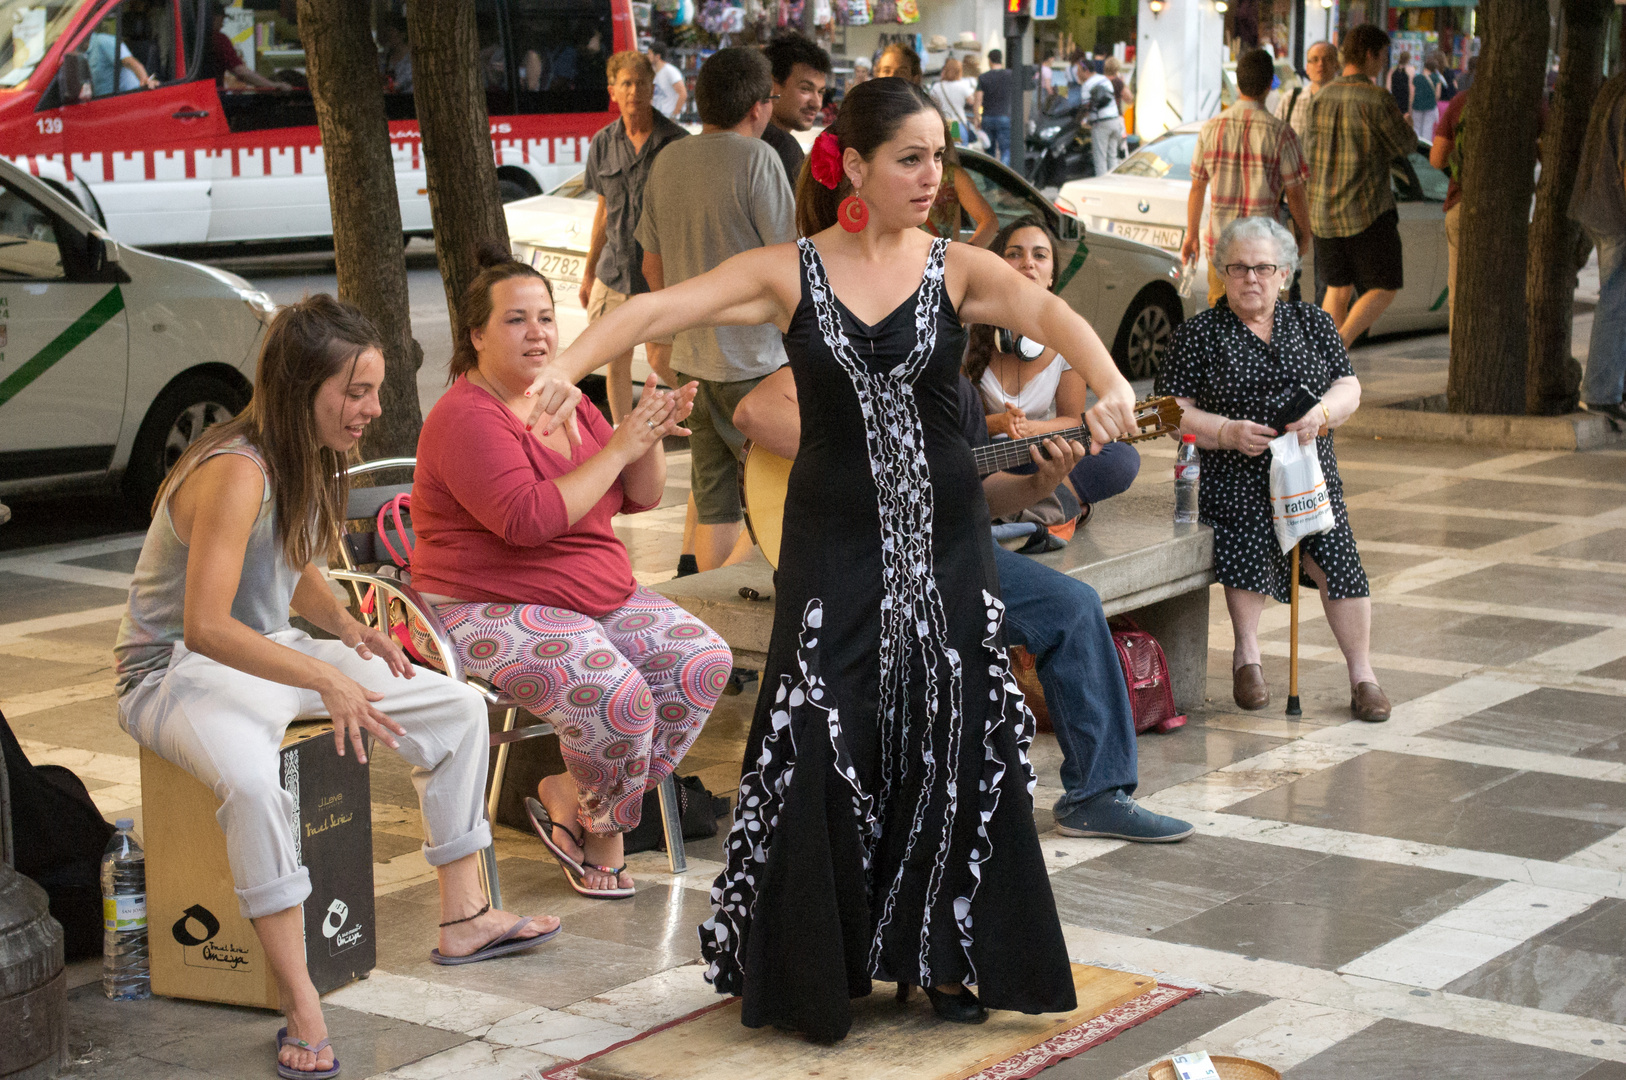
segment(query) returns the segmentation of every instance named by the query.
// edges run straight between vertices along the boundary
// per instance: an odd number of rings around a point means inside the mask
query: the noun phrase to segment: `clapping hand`
[[[691,432],[680,424],[691,413],[698,383],[691,382],[675,391],[660,390],[652,373],[646,381],[637,404],[618,426],[613,441],[621,443],[630,461],[639,458],[668,435],[688,436]]]
[[[540,370],[525,393],[535,403],[526,423],[528,428],[539,431],[542,436],[549,435],[557,424],[563,424],[569,446],[573,448],[579,446],[581,441],[575,413],[582,396],[580,389],[554,371],[550,364]]]
[[[1008,404],[1006,410],[1001,413],[989,414],[986,419],[990,436],[1004,435],[1012,439],[1024,438],[1028,433],[1028,426],[1025,411],[1013,404]]]

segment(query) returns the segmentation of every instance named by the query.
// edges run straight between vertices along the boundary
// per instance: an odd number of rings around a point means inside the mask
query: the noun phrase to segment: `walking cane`
[[[1299,547],[1296,543],[1290,555],[1290,665],[1289,694],[1286,709],[1286,716],[1302,716],[1298,688],[1299,632],[1299,582],[1300,552]]]

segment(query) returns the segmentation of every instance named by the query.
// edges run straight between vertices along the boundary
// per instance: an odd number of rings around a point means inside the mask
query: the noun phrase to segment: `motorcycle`
[[[1070,180],[1093,176],[1094,172],[1091,135],[1086,119],[1089,111],[1087,105],[1070,103],[1065,97],[1057,96],[1047,103],[1040,115],[1029,122],[1026,138],[1026,178],[1038,188],[1057,187]]]
[[[1030,121],[1026,142],[1026,178],[1038,188],[1057,187],[1070,180],[1095,176],[1091,133],[1088,118],[1090,110],[1087,104],[1072,104],[1059,94],[1049,102],[1039,117]],[[1132,135],[1125,140],[1125,155],[1132,155],[1141,145],[1140,136]]]

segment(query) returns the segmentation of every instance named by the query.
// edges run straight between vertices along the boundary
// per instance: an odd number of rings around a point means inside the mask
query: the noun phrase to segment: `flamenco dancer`
[[[1025,753],[1035,729],[1005,660],[986,502],[958,420],[957,378],[966,337],[961,321],[1010,327],[1075,359],[1101,400],[1086,416],[1097,447],[1133,429],[1133,393],[1090,328],[1062,302],[985,250],[932,238],[921,230],[950,159],[939,113],[918,86],[891,77],[864,83],[849,93],[834,127],[821,135],[799,180],[798,242],[746,252],[679,286],[635,298],[585,332],[532,387],[538,414],[560,415],[570,399],[569,382],[634,344],[698,326],[776,324],[782,329],[799,400],[801,442],[789,483],[774,630],[723,870],[712,889],[713,915],[700,930],[709,979],[720,992],[743,995],[743,1024],[797,1029],[818,1040],[840,1040],[851,1027],[850,998],[870,994],[872,979],[925,988],[939,1017],[977,1023],[990,1007],[1038,1014],[1075,1008],[1071,970],[1031,815],[1033,773]]]

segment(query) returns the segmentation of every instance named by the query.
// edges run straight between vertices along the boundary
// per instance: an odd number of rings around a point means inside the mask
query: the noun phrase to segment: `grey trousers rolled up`
[[[216,817],[224,833],[234,882],[243,916],[256,919],[301,904],[310,893],[309,872],[297,861],[291,824],[297,807],[279,782],[279,749],[287,727],[296,720],[328,717],[319,693],[266,680],[206,658],[176,643],[169,668],[151,674],[119,700],[120,724],[136,741],[205,783],[223,803]],[[420,667],[412,679],[394,676],[382,659],[365,660],[338,641],[315,640],[292,628],[267,635],[271,640],[332,665],[364,687],[385,696],[374,706],[405,728],[397,751],[411,764],[428,837],[422,852],[432,866],[444,865],[484,849],[492,840],[483,804],[489,739],[484,700],[471,688]]]

